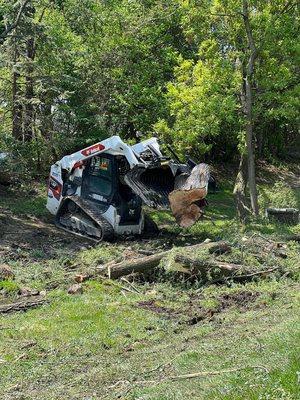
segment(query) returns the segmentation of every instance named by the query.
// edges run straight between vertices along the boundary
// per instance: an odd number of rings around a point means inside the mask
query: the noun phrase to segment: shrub
[[[293,189],[284,182],[276,182],[272,188],[261,188],[259,198],[260,207],[264,210],[269,207],[284,208],[298,208],[297,198],[295,193]]]

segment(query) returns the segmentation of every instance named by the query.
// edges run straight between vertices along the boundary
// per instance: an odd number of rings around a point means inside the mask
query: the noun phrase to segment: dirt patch
[[[10,260],[16,260],[20,258],[24,258],[24,252],[28,254],[32,253],[33,250],[42,252],[47,258],[50,258],[56,254],[57,248],[64,247],[67,252],[70,252],[78,250],[84,246],[90,245],[90,242],[76,238],[76,240],[71,236],[62,231],[58,230],[52,222],[50,223],[43,221],[33,217],[25,216],[17,216],[11,213],[11,212],[0,207],[0,257],[7,258]]]
[[[160,315],[165,318],[176,320],[179,324],[190,325],[194,325],[202,321],[211,321],[215,315],[223,312],[232,307],[242,311],[245,311],[251,308],[255,300],[259,297],[260,292],[242,291],[241,292],[222,295],[216,298],[218,304],[216,307],[206,308],[199,305],[199,301],[204,299],[202,296],[191,296],[188,302],[184,304],[181,308],[176,309],[169,307],[167,307],[157,302],[153,299],[136,303],[137,307]]]
[[[299,163],[290,163],[285,167],[278,167],[274,165],[267,163],[261,160],[258,164],[258,174],[257,179],[259,183],[271,184],[275,181],[281,181],[286,183],[293,188],[300,188],[300,170]]]
[[[260,294],[259,292],[245,291],[241,291],[241,292],[229,294],[225,294],[218,297],[218,301],[220,302],[220,308],[223,310],[232,307],[237,307],[240,309],[245,309],[249,308],[254,301],[258,298]]]
[[[214,318],[213,317],[215,314],[221,312],[217,309],[212,309],[204,310],[200,308],[196,311],[195,315],[183,321],[184,324],[189,325],[195,325],[202,321],[207,320],[205,321],[210,321]]]
[[[173,314],[176,314],[175,310],[171,308],[169,308],[162,306],[158,305],[155,300],[151,300],[138,302],[136,305],[139,309],[140,308],[151,311],[158,314],[162,314],[170,316]]]

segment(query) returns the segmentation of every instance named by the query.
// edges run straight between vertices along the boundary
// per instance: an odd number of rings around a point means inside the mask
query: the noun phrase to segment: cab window
[[[86,187],[88,196],[94,194],[103,196],[108,197],[112,194],[112,159],[108,158],[104,156],[98,156],[92,158],[89,165],[86,178]]]

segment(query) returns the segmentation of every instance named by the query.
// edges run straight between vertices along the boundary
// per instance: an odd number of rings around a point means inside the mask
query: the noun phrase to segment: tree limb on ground
[[[118,278],[122,276],[129,275],[134,272],[142,272],[146,273],[154,270],[159,264],[162,259],[170,254],[172,250],[161,252],[156,254],[140,258],[128,260],[113,264],[109,263],[101,267],[100,271],[107,272],[109,278],[114,279]],[[198,244],[184,247],[183,249],[191,253],[201,248],[206,248],[211,254],[216,253],[221,254],[230,251],[230,247],[228,243],[219,241],[221,242],[205,242]]]
[[[177,375],[165,376],[160,378],[156,380],[143,380],[132,382],[121,380],[116,383],[114,387],[121,383],[122,384],[130,384],[135,387],[139,385],[158,384],[169,380],[173,381],[180,380],[191,379],[218,375],[237,372],[249,369],[258,369],[263,370],[266,374],[270,373],[267,367],[261,365],[257,365],[251,366],[246,366],[227,369],[210,371],[203,371],[187,374]]]
[[[191,276],[195,276],[200,275],[201,277],[210,276],[212,279],[211,283],[219,283],[226,282],[228,279],[241,282],[246,281],[259,276],[264,277],[280,269],[280,267],[274,267],[257,271],[249,268],[249,266],[228,262],[221,261],[214,259],[194,259],[183,254],[177,254],[174,259],[175,263],[175,267],[173,271]],[[151,273],[158,267],[162,259],[169,256],[174,249],[169,250],[143,257],[134,258],[115,263],[110,262],[85,275],[75,275],[76,282],[82,282],[88,279],[92,279],[98,276],[108,276],[109,279],[116,279],[137,273]],[[204,242],[194,245],[177,248],[187,254],[191,254],[200,249],[205,249],[208,254],[223,254],[231,251],[230,245],[224,241],[217,242]],[[209,275],[212,273],[216,275],[215,279]],[[223,275],[220,277],[220,272]],[[135,291],[137,289],[131,288]]]
[[[265,276],[279,270],[282,267],[274,267],[264,270],[254,271],[247,266],[244,265],[226,262],[222,262],[217,260],[196,260],[185,256],[179,255],[175,257],[175,262],[180,264],[179,272],[181,272],[193,275],[201,274],[211,272],[211,270],[217,268],[222,271],[225,276],[217,279],[213,279],[212,283],[219,283],[224,282],[229,279],[241,282],[249,280],[258,276],[264,277]],[[244,274],[237,275],[238,271],[239,273],[244,270]]]
[[[296,235],[291,235],[286,237],[286,240],[289,241],[296,241],[300,242],[300,233],[299,235],[295,234]]]
[[[8,313],[12,312],[21,311],[25,311],[31,308],[34,308],[42,305],[46,303],[46,299],[35,299],[37,300],[24,301],[12,303],[8,304],[0,305],[0,314]]]
[[[238,264],[231,263],[218,261],[197,260],[185,256],[179,255],[175,257],[175,262],[179,263],[190,268],[191,269],[196,269],[200,272],[202,270],[206,270],[217,267],[222,270],[226,271],[227,272],[232,272],[246,268],[245,267],[245,266]]]
[[[235,274],[226,277],[218,278],[220,279],[215,279],[211,282],[209,283],[213,284],[218,283],[223,283],[229,280],[233,280],[235,281],[242,282],[250,280],[258,276],[263,277],[265,277],[270,274],[280,269],[280,267],[276,267],[265,270],[262,270],[255,272],[239,275],[233,275]]]

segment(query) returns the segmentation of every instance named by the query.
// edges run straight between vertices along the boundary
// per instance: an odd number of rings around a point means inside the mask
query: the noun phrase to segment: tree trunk
[[[240,161],[238,171],[235,182],[234,190],[233,192],[235,199],[237,213],[239,220],[243,223],[246,221],[247,215],[251,212],[247,204],[246,190],[248,179],[248,168],[247,151],[246,147],[242,149],[240,156]],[[240,99],[242,107],[243,113],[245,109],[245,92],[244,79],[241,85],[240,95]],[[241,69],[243,78],[246,75],[244,62],[243,64],[239,58],[236,61],[237,67]]]
[[[250,197],[252,211],[256,217],[259,213],[258,202],[257,189],[256,184],[254,152],[253,139],[253,133],[252,110],[252,89],[250,80],[248,75],[245,79],[246,95],[246,145],[247,149],[248,169],[248,183],[249,187]]]
[[[52,100],[51,95],[47,94],[43,97],[42,102],[43,102],[41,116],[41,124],[40,128],[42,136],[46,139],[49,144],[50,148],[51,154],[54,160],[58,159],[58,155],[55,148],[53,138],[54,128],[52,110]]]
[[[22,105],[20,101],[20,89],[18,84],[18,80],[20,76],[18,72],[13,72],[12,81],[12,136],[16,139],[22,141],[23,137],[22,132]]]
[[[180,264],[184,267],[188,267],[190,273],[193,272],[199,272],[203,271],[207,272],[210,269],[214,268],[218,268],[226,272],[226,271],[231,273],[238,270],[243,270],[247,268],[243,265],[231,263],[218,261],[218,260],[209,261],[205,260],[197,260],[181,255],[179,255],[175,257],[175,262],[179,263]]]
[[[22,121],[23,115],[22,111],[21,92],[19,82],[20,75],[16,68],[17,63],[19,60],[19,51],[18,51],[15,39],[14,40],[13,60],[12,83],[12,135],[16,140],[23,141]]]
[[[238,173],[236,179],[234,190],[234,194],[235,198],[237,212],[239,220],[243,223],[246,221],[247,215],[250,211],[247,205],[246,189],[247,183],[247,156],[244,152],[241,155]]]
[[[154,270],[159,264],[162,259],[166,254],[166,252],[162,252],[156,254],[136,259],[126,261],[108,266],[107,270],[108,272],[108,276],[110,279],[114,279],[118,278],[122,276],[129,275],[132,273],[140,272],[146,273]]]
[[[162,259],[170,254],[172,250],[168,250],[152,255],[124,261],[118,263],[105,265],[100,268],[100,272],[107,272],[110,279],[115,279],[127,275],[138,272],[148,273],[153,271],[159,264]],[[181,249],[185,251],[189,254],[201,248],[205,248],[211,254],[222,254],[230,251],[231,249],[228,243],[222,241],[218,242],[205,242],[190,246],[187,246]]]
[[[35,55],[35,47],[33,38],[29,38],[27,42],[27,60],[28,66],[27,64],[26,81],[26,89],[25,94],[26,100],[24,120],[24,141],[31,141],[33,137],[34,115],[34,107],[32,102],[34,97],[34,91],[33,70],[34,72],[33,63]]]
[[[246,67],[245,69],[246,73],[244,77],[244,86],[245,100],[244,111],[246,122],[245,126],[246,138],[246,144],[248,164],[248,182],[250,194],[251,206],[253,214],[257,216],[259,212],[257,192],[255,172],[254,147],[253,144],[253,127],[252,110],[253,106],[252,83],[255,61],[257,57],[257,50],[255,45],[251,27],[249,17],[248,0],[243,0],[243,19],[248,41],[248,45],[250,52]]]

